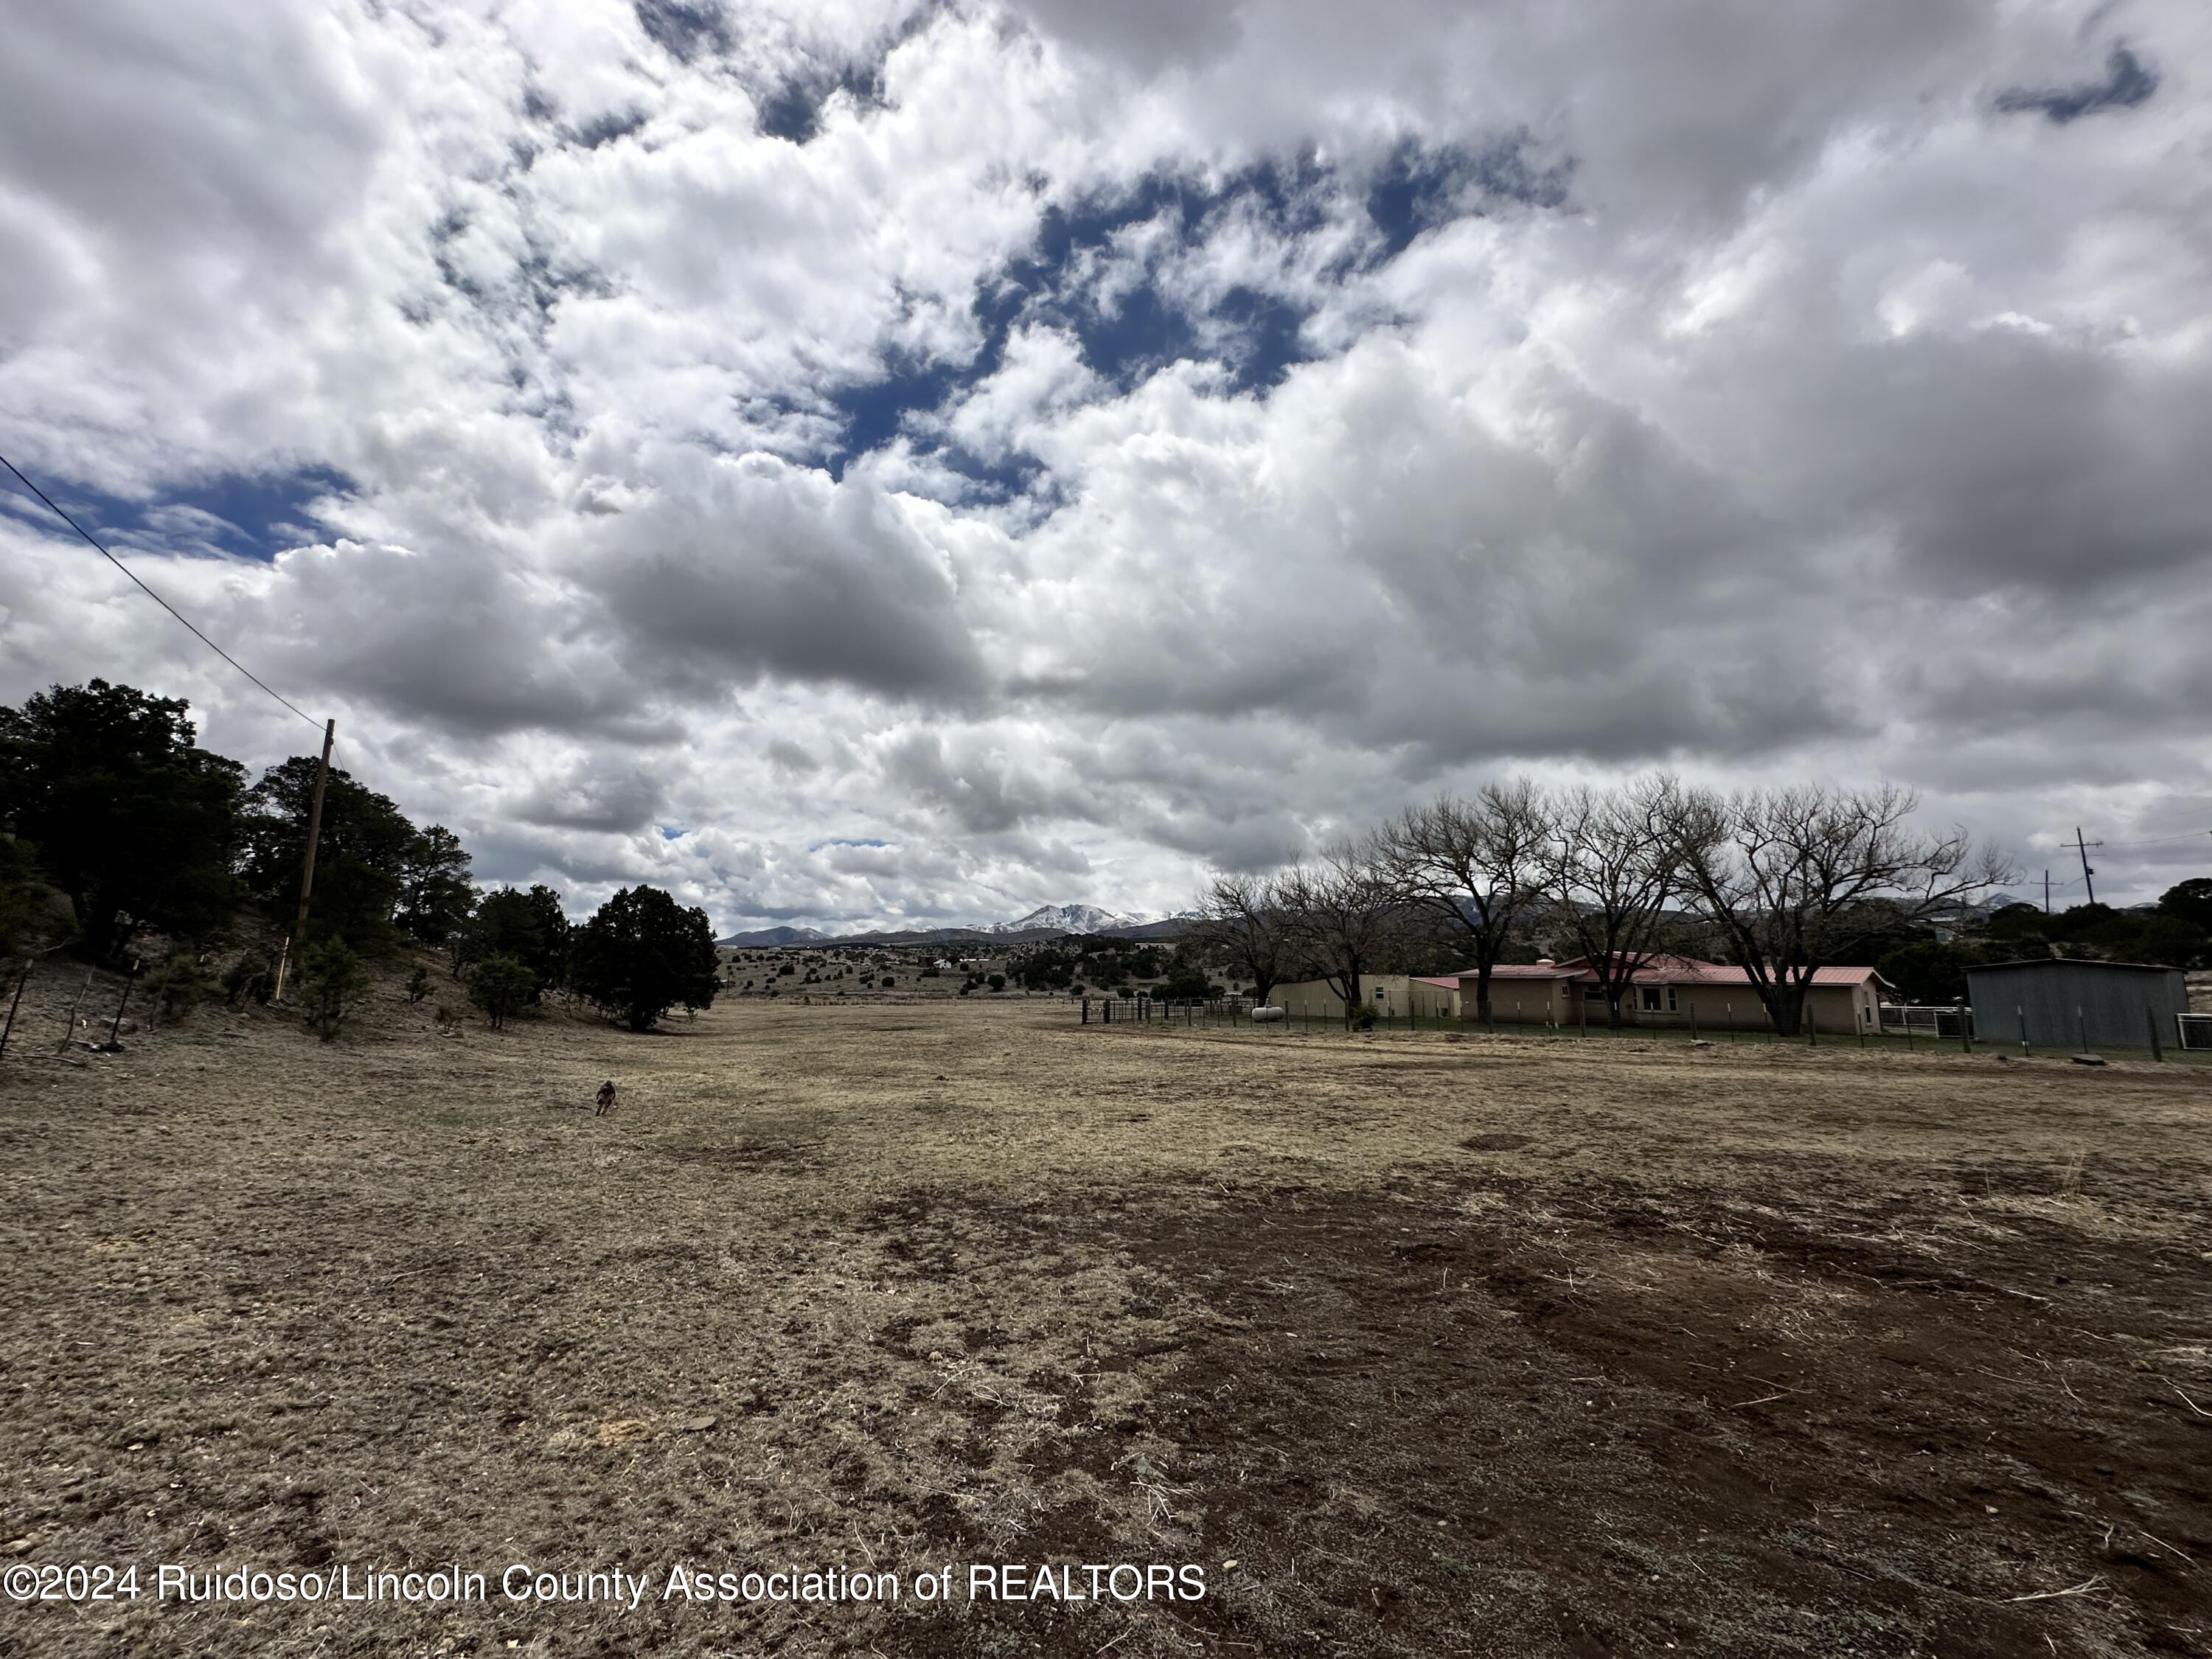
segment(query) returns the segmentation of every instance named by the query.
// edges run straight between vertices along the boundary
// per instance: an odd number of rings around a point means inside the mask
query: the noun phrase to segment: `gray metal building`
[[[2043,958],[1972,967],[1966,971],[1976,1034],[1987,1042],[2026,1042],[2043,1047],[2148,1047],[2153,1022],[2163,1045],[2177,1042],[2176,1014],[2189,1012],[2185,972],[2160,966],[2066,958]]]

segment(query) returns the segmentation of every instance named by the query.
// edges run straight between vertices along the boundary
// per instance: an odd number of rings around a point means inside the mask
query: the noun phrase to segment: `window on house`
[[[1666,1008],[1670,1012],[1678,1012],[1676,988],[1672,985],[1666,987]]]
[[[1641,1006],[1644,1011],[1658,1012],[1662,1006],[1660,987],[1647,986],[1641,988]]]
[[[1584,1000],[1591,1002],[1602,1002],[1605,999],[1603,987],[1595,983],[1585,984],[1583,989],[1583,994]]]

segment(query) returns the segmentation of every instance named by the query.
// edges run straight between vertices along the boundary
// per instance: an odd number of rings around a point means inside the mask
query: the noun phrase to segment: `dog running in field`
[[[612,1109],[616,1097],[616,1086],[611,1079],[603,1082],[597,1092],[594,1113],[595,1116],[604,1115]]]

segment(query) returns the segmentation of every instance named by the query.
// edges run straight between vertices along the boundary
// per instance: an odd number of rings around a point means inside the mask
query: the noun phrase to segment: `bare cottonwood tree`
[[[1635,975],[1656,953],[1664,906],[1675,888],[1675,854],[1670,830],[1678,787],[1670,777],[1655,775],[1605,792],[1582,786],[1560,793],[1553,804],[1551,834],[1543,854],[1544,880],[1562,928],[1571,937],[1596,978],[1607,1008],[1608,1024],[1617,1027]]]
[[[1266,1006],[1274,987],[1290,975],[1298,949],[1290,914],[1284,904],[1277,878],[1223,873],[1215,877],[1200,903],[1202,938],[1252,980],[1256,1003]]]
[[[1376,847],[1390,879],[1407,900],[1443,920],[1472,958],[1476,970],[1478,1018],[1490,1018],[1492,971],[1507,947],[1516,923],[1544,891],[1545,854],[1551,832],[1549,808],[1541,790],[1525,778],[1506,783],[1485,785],[1470,800],[1445,794],[1427,804],[1411,806],[1377,832]]]
[[[1344,842],[1325,849],[1315,863],[1295,866],[1279,878],[1278,890],[1295,946],[1341,997],[1348,1022],[1352,1008],[1361,1001],[1359,979],[1401,940],[1403,904],[1371,842]]]
[[[1945,911],[2014,876],[1994,849],[1975,848],[1963,828],[1939,833],[1916,832],[1907,823],[1919,804],[1914,791],[1886,783],[1859,791],[1819,785],[1740,792],[1725,798],[1707,789],[1676,790],[1668,797],[1667,834],[1686,896],[1748,975],[1778,1033],[1791,1036],[1801,1031],[1806,993],[1819,969],[1875,945],[1899,928]]]

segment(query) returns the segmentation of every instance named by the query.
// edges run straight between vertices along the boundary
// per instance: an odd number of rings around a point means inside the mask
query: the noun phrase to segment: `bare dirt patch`
[[[210,1012],[82,1065],[0,1064],[0,1212],[12,1314],[0,1334],[0,1541],[11,1560],[625,1568],[653,1586],[635,1613],[596,1607],[34,1607],[0,1612],[0,1639],[24,1651],[198,1653],[2211,1653],[2212,1073],[2185,1068],[1643,1043],[1083,1029],[1059,1006],[734,1006],[649,1040],[555,1018],[453,1040],[390,994],[335,1050],[267,1015]],[[1179,1604],[690,1607],[657,1601],[667,1566],[800,1563],[899,1571],[987,1560],[1202,1563],[1208,1597]],[[621,1103],[598,1120],[587,1103],[611,1075]]]

